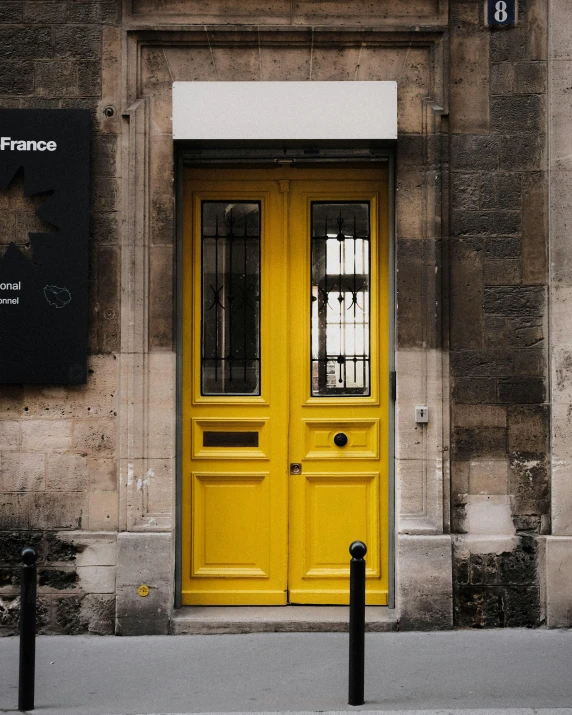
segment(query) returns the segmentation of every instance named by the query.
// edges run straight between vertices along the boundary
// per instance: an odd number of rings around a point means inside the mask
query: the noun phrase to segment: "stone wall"
[[[482,0],[406,0],[360,5],[360,12],[347,14],[348,3],[273,3],[273,14],[262,13],[260,3],[245,0],[237,17],[234,2],[220,0],[198,7],[186,0],[133,0],[120,19],[121,0],[11,0],[0,5],[0,107],[89,107],[93,115],[89,382],[79,388],[0,386],[0,632],[13,633],[17,625],[18,559],[23,544],[36,543],[40,557],[40,621],[43,632],[166,632],[173,601],[173,505],[175,501],[175,231],[171,87],[173,80],[397,80],[399,88],[399,138],[396,154],[397,373],[396,444],[396,593],[402,628],[443,628],[452,625],[452,590],[457,627],[535,626],[543,623],[544,540],[551,528],[546,347],[547,322],[546,1],[520,0],[518,26],[498,31],[484,27]],[[0,197],[0,251],[17,224],[22,248],[36,221],[34,200],[23,198],[19,177]],[[561,335],[559,454],[567,459],[569,343],[562,319],[554,334]],[[558,534],[570,535],[566,472],[561,470]],[[570,281],[563,272],[556,285],[564,318]],[[429,404],[429,425],[414,424],[414,405]],[[571,559],[558,544],[546,557],[552,565]],[[137,585],[144,582],[152,588],[150,598],[138,598]],[[453,544],[453,586],[449,518]]]
[[[42,632],[71,633],[88,631],[106,634],[114,631],[116,539],[118,520],[117,443],[119,316],[119,260],[117,163],[119,116],[105,117],[102,104],[102,63],[110,70],[114,65],[108,47],[120,19],[117,0],[10,1],[0,5],[0,108],[86,108],[92,110],[92,137],[89,377],[86,386],[0,386],[0,633],[13,633],[17,624],[19,555],[24,544],[36,545],[39,556],[39,624]],[[6,191],[0,192],[1,225],[0,252],[13,237],[25,252],[28,231],[37,230],[36,199],[23,197],[21,177],[17,177]]]
[[[490,31],[483,23],[484,2],[453,2],[451,6],[451,117],[450,353],[452,388],[452,529],[454,536],[455,625],[463,627],[536,626],[543,621],[539,576],[538,537],[550,531],[549,415],[546,376],[547,192],[546,169],[546,116],[547,28],[546,5],[542,0],[520,0],[516,28]]]

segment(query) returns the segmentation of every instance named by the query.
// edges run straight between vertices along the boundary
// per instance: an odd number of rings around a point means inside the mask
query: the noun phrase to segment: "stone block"
[[[88,61],[90,62],[79,62],[77,68],[77,88],[80,96],[90,96],[99,97],[101,94],[101,67],[100,62]]]
[[[484,245],[486,258],[493,259],[520,258],[520,240],[516,237],[500,236],[498,237],[490,238],[486,237]]]
[[[112,212],[118,210],[119,206],[119,183],[116,178],[105,176],[96,175],[92,177],[91,186],[91,210],[98,212]]]
[[[175,238],[175,229],[173,194],[174,186],[174,163],[172,138],[168,135],[151,136],[151,178],[152,182],[151,205],[151,243],[157,245],[173,245]],[[169,109],[169,124],[171,121],[172,109]],[[169,108],[173,101],[169,98]]]
[[[572,403],[572,344],[553,344],[551,369],[552,373],[552,392],[554,401]]]
[[[35,62],[35,92],[40,96],[58,98],[64,96],[77,96],[78,92],[78,69],[76,63],[72,62],[65,62],[56,61],[52,62]]]
[[[4,531],[14,529],[29,529],[29,495],[16,493],[0,494],[0,531]]]
[[[553,458],[551,466],[551,488],[552,508],[551,512],[552,520],[552,533],[556,536],[572,536],[572,481],[569,476],[572,472],[572,459],[566,458]]]
[[[452,421],[455,426],[471,428],[480,427],[506,427],[506,408],[501,406],[493,405],[469,405],[454,403],[453,406]]]
[[[495,210],[491,211],[453,211],[451,222],[451,234],[454,236],[481,236],[502,235],[519,234],[521,227],[521,220],[520,211],[502,211]]]
[[[47,568],[40,568],[38,571],[38,584],[41,588],[41,592],[45,593],[67,591],[77,591],[77,585],[78,577],[75,570],[67,569],[58,569],[51,567]]]
[[[144,533],[119,533],[118,538],[117,605],[117,632],[122,635],[151,634],[167,634],[172,601],[171,589],[173,564],[172,557],[172,534]],[[146,597],[138,596],[137,588],[142,584],[148,585],[150,592]]]
[[[542,348],[544,339],[544,324],[542,317],[511,317],[485,316],[485,342],[487,347],[510,348]]]
[[[572,132],[570,126],[572,115],[572,106],[569,95],[569,79],[572,68],[572,58],[551,63],[550,123],[551,139],[551,147],[550,158],[551,168],[557,168],[569,171],[572,169]],[[557,189],[560,178],[552,176],[557,180],[552,182]]]
[[[206,47],[195,47],[191,53],[186,49],[175,46],[164,47],[164,53],[173,81],[215,81],[217,77],[216,68],[210,48]],[[260,50],[261,71],[263,80],[282,79],[282,63],[287,64],[289,68],[295,63],[290,60],[283,59],[277,63],[275,54],[262,46]],[[294,55],[304,57],[306,68],[304,74],[299,70],[297,74],[293,79],[304,80],[309,77],[309,54],[306,49],[290,48],[284,48],[286,55],[289,59]],[[163,74],[162,82],[168,81]],[[272,64],[272,69],[267,65]]]
[[[521,134],[501,137],[500,156],[500,169],[507,171],[539,171],[544,170],[546,150],[546,138],[543,134],[535,133],[529,134]]]
[[[78,566],[76,570],[80,588],[86,593],[111,594],[115,594],[115,586],[116,566]]]
[[[426,227],[423,220],[423,212],[422,208],[425,202],[426,185],[426,178],[424,172],[403,169],[397,178],[396,194],[397,234],[400,239],[407,238],[423,238],[426,233]]]
[[[515,80],[515,63],[501,62],[503,63],[492,63],[491,68],[491,79],[490,90],[492,95],[499,95],[512,94]]]
[[[97,325],[99,351],[103,353],[115,352],[119,349],[120,339],[120,256],[118,248],[109,246],[98,247],[96,259],[97,263],[97,292],[98,326]]]
[[[115,458],[88,458],[87,465],[89,489],[93,491],[117,491],[117,463]]]
[[[399,622],[401,630],[429,630],[448,629],[452,627],[452,553],[450,536],[429,536],[397,535],[397,561],[399,565],[397,583],[397,604],[400,615]]]
[[[547,405],[519,405],[508,407],[508,449],[512,452],[546,452],[548,448],[549,428],[549,417]]]
[[[71,24],[99,24],[102,18],[101,8],[101,4],[100,0],[96,2],[74,2],[68,3],[68,22]]]
[[[478,210],[480,207],[481,175],[478,173],[453,172],[451,179],[451,198],[453,210],[462,210],[467,211]]]
[[[75,420],[73,428],[73,449],[78,452],[87,454],[89,456],[105,457],[112,456],[114,452],[116,444],[116,421],[112,418],[94,418],[85,420]]]
[[[424,498],[425,494],[426,470],[426,465],[423,459],[403,459],[396,462],[396,470],[398,475],[397,504],[397,511],[400,517],[421,517],[425,516],[426,507]],[[401,447],[400,451],[404,451]]]
[[[74,561],[77,555],[81,549],[81,545],[76,545],[72,539],[73,532],[63,533],[48,533],[45,537],[47,550],[46,555],[46,561],[51,564],[55,563],[64,564]]]
[[[472,350],[456,351],[451,354],[451,370],[453,375],[464,376],[495,376],[512,375],[513,371],[513,357],[512,352],[505,349],[499,349],[497,350]]]
[[[470,428],[454,427],[452,434],[452,458],[460,460],[470,460],[478,457],[497,458],[503,457],[506,453],[506,429],[502,427],[490,427]]]
[[[5,451],[18,449],[20,445],[20,423],[15,420],[0,420],[0,450]]]
[[[452,29],[450,40],[450,55],[451,59],[450,70],[450,105],[451,109],[450,122],[450,131],[454,134],[458,133],[471,134],[487,134],[489,129],[489,62],[483,62],[483,57],[489,56],[489,33],[480,33],[470,34],[457,32]]]
[[[26,95],[31,94],[34,90],[34,63],[29,61],[13,62],[9,61],[7,62],[0,59],[0,93],[11,95]]]
[[[546,625],[550,628],[572,628],[572,537],[551,536],[545,538],[544,580],[546,591]]]
[[[424,274],[425,264],[423,246],[424,242],[417,239],[403,239],[397,242],[397,336],[399,348],[419,348],[423,346],[425,333],[423,321],[424,317],[423,305],[425,301],[424,290]]]
[[[54,56],[62,58],[78,59],[83,60],[93,60],[100,59],[101,55],[101,30],[99,27],[79,26],[60,26],[54,28]]]
[[[28,491],[40,491],[45,489],[45,455],[40,453],[20,452],[5,452],[0,455],[0,482],[2,490],[7,492]]]
[[[494,136],[486,135],[482,136],[476,135],[466,135],[453,135],[451,138],[451,164],[453,170],[476,171],[483,171],[490,172],[498,169],[499,161],[499,138]]]
[[[95,491],[89,493],[88,497],[89,501],[89,515],[88,522],[90,530],[99,531],[115,531],[118,527],[118,520],[119,498],[118,492],[114,491]]]
[[[81,529],[87,513],[87,500],[85,494],[78,492],[62,492],[58,493],[35,493],[31,495],[30,512],[30,524],[32,528],[52,530]]]
[[[545,296],[545,290],[543,286],[517,286],[513,287],[496,286],[484,288],[484,312],[492,315],[523,317],[536,316],[542,316],[544,312]]]
[[[473,239],[450,241],[450,260],[452,268],[450,275],[451,346],[453,350],[465,348],[477,348],[482,346],[483,339],[482,284],[483,256],[483,246],[482,241]]]
[[[551,449],[551,453],[554,460],[559,463],[568,463],[572,464],[572,411],[570,403],[564,402],[553,402],[551,408],[551,426],[552,430]]]
[[[545,396],[545,386],[543,378],[533,377],[523,377],[514,379],[504,378],[498,380],[498,401],[504,404],[531,404],[544,402]]]
[[[521,27],[511,28],[510,32],[492,32],[490,43],[490,57],[492,62],[498,62],[515,61],[527,59],[526,52],[527,36],[525,28]]]
[[[546,60],[549,43],[548,38],[548,6],[545,0],[528,0],[526,11],[526,22],[528,33],[528,55],[531,60]],[[551,29],[551,34],[555,32],[553,25]]]
[[[521,241],[523,282],[527,284],[545,284],[547,277],[547,247],[548,225],[548,203],[546,177],[545,172],[527,174],[523,179],[522,212],[522,228]]]
[[[11,24],[20,24],[23,19],[23,0],[15,0],[12,2],[3,4],[0,8],[0,23]]]
[[[553,282],[550,287],[550,325],[551,341],[552,345],[557,346],[568,343],[570,339],[569,319],[572,309],[572,285],[555,283]]]
[[[473,404],[484,404],[496,402],[497,390],[497,381],[495,378],[455,377],[453,381],[453,400],[460,403]]]
[[[24,3],[24,20],[26,23],[49,24],[61,24],[66,22],[66,12],[67,8],[65,3],[50,1],[29,1]]]
[[[92,533],[83,531],[81,532],[65,532],[61,535],[62,539],[67,539],[72,541],[79,549],[75,557],[76,567],[117,566],[117,548],[116,535],[105,532],[94,532]]]
[[[21,426],[22,434],[22,449],[26,451],[45,451],[69,449],[71,445],[71,421],[67,420],[30,420],[22,422]]]
[[[87,458],[81,454],[65,453],[52,453],[47,455],[46,468],[46,474],[47,480],[46,484],[48,491],[82,491],[86,489],[88,476]]]
[[[469,472],[469,490],[471,495],[506,495],[508,492],[508,463],[507,459],[493,459],[479,458],[470,461]]]
[[[484,284],[488,286],[502,285],[506,286],[511,285],[519,285],[522,280],[522,276],[521,261],[517,259],[508,259],[488,260],[484,260],[484,269],[483,276]]]
[[[512,508],[514,514],[550,514],[550,479],[546,457],[545,453],[523,452],[512,452],[508,455],[510,460],[509,481],[509,493],[511,497]]]
[[[544,126],[546,109],[544,99],[541,95],[529,94],[527,95],[517,95],[493,97],[491,101],[491,129],[492,133],[513,134],[542,131]]]
[[[119,224],[118,213],[114,212],[103,213],[101,212],[96,213],[92,212],[90,215],[90,239],[92,244],[105,245],[113,245],[118,243],[119,237]]]
[[[174,259],[172,246],[151,246],[150,251],[150,268],[149,331],[149,343],[151,349],[172,349],[173,344],[174,290]]]
[[[543,377],[546,373],[546,357],[545,352],[539,348],[538,349],[516,350],[513,353],[513,376],[536,376]]]
[[[451,490],[454,495],[466,495],[469,491],[469,483],[470,463],[467,461],[451,460]]]
[[[100,594],[89,594],[82,600],[81,607],[81,620],[87,623],[87,627],[88,633],[96,635],[114,635],[115,631],[115,596],[104,595]]]
[[[546,63],[532,62],[525,63],[517,63],[515,66],[514,91],[518,93],[527,94],[546,94],[547,68]]]
[[[71,635],[84,634],[87,630],[87,624],[82,618],[82,606],[83,596],[72,595],[56,599],[53,599],[52,608],[54,613],[50,632],[57,634]]]
[[[571,19],[570,14],[570,8],[566,0],[553,0],[550,5],[550,15],[549,19],[551,30],[551,59],[556,59],[560,60],[565,59],[569,60],[572,59],[572,48],[570,45]],[[535,0],[535,5],[538,1],[539,0]],[[553,62],[552,65],[558,64]]]
[[[52,43],[51,28],[47,27],[40,27],[12,26],[10,27],[0,27],[0,60],[23,60],[46,59],[50,58],[53,52]]]
[[[113,177],[117,175],[118,166],[117,165],[118,159],[117,155],[118,149],[118,143],[116,134],[104,133],[92,134],[91,146],[92,166],[93,175]],[[103,243],[113,243],[116,241],[103,241]],[[84,64],[100,64],[98,63],[81,63]]]
[[[153,378],[150,383],[149,391],[148,457],[153,458],[173,457],[175,453],[176,379],[176,362],[174,353],[150,353],[149,358],[149,370]]]
[[[480,200],[479,209],[485,209],[515,210],[519,208],[521,204],[521,191],[522,176],[520,173],[512,172],[499,172],[493,175],[487,174],[482,175],[480,187]]]

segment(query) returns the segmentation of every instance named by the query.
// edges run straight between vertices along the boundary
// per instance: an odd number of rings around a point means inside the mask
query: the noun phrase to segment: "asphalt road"
[[[365,704],[358,708],[347,706],[348,635],[337,633],[297,633],[234,635],[126,637],[43,636],[37,639],[36,708],[43,715],[127,715],[157,713],[291,712],[388,711],[430,711],[485,710],[509,711],[520,708],[518,715],[572,715],[572,630],[521,630],[383,633],[366,634]],[[17,711],[18,638],[0,638],[0,713]],[[564,708],[556,713],[539,711]]]

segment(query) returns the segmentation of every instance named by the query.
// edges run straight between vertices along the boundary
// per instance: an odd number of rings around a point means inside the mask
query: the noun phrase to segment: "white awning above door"
[[[357,140],[397,139],[397,83],[392,81],[269,82],[261,81],[241,82],[173,82],[173,135],[175,140]]]

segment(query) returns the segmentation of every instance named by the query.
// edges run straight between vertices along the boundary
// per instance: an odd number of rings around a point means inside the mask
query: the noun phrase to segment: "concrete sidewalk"
[[[366,658],[365,705],[355,709],[347,705],[348,635],[339,633],[268,633],[241,635],[125,637],[43,636],[37,642],[36,707],[41,715],[124,715],[158,713],[291,712],[388,711],[420,711],[495,710],[512,715],[528,715],[559,708],[558,715],[572,715],[572,631],[536,630],[421,632],[366,634]],[[15,712],[17,703],[18,638],[0,638],[0,712]]]

